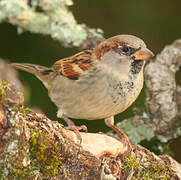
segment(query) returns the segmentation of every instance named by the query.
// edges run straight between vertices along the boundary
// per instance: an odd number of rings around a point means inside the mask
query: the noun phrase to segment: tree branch
[[[42,1],[36,0],[30,1],[24,0],[0,0],[0,22],[7,22],[14,25],[18,26],[18,33],[22,33],[24,31],[29,31],[33,33],[43,34],[46,35],[50,35],[53,39],[57,40],[65,46],[74,47],[78,47],[81,49],[89,49],[94,47],[98,44],[104,39],[102,35],[103,33],[101,29],[92,29],[83,24],[78,24],[74,18],[73,14],[70,12],[68,8],[73,5],[72,0],[59,0],[61,1],[53,0],[40,0]]]
[[[141,179],[158,179],[162,177],[166,179],[177,179],[181,178],[181,165],[168,156],[157,156],[142,147],[137,145],[133,146],[133,152],[128,152],[127,147],[123,146],[121,141],[102,134],[81,133],[82,139],[82,144],[78,143],[76,137],[73,132],[63,129],[60,123],[51,121],[44,115],[33,112],[23,106],[23,95],[21,92],[21,83],[17,79],[13,70],[0,61],[0,78],[1,82],[0,87],[0,179],[24,178],[29,179],[35,178],[40,179],[104,179],[130,179],[134,178]],[[180,128],[181,110],[181,88],[176,84],[175,77],[175,73],[179,68],[181,61],[181,40],[177,40],[172,45],[168,46],[156,57],[155,61],[150,61],[145,68],[145,81],[147,86],[146,109],[142,111],[136,109],[135,116],[118,124],[118,126],[126,132],[132,141],[137,143],[144,139],[149,140],[155,136],[165,142],[181,134]],[[63,0],[59,1],[53,0],[36,0],[32,1],[22,0],[0,0],[0,22],[7,22],[17,26],[19,34],[25,31],[49,35],[54,39],[69,47],[92,48],[104,39],[101,30],[91,29],[84,25],[78,24],[69,10],[67,8],[73,4],[71,0]],[[6,81],[16,84],[16,87],[11,84]]]
[[[157,156],[139,145],[133,145],[133,149],[130,153],[127,148],[121,141],[103,134],[85,133],[81,133],[82,143],[79,144],[77,137],[73,132],[64,129],[60,123],[49,120],[44,114],[35,113],[29,109],[23,106],[23,93],[13,85],[3,80],[0,84],[0,179],[11,179],[15,178],[20,179],[47,179],[78,180],[82,179],[95,180],[111,180],[142,179],[159,179],[159,178],[175,180],[181,178],[181,165],[179,164],[169,156]],[[0,78],[2,72],[0,70]]]

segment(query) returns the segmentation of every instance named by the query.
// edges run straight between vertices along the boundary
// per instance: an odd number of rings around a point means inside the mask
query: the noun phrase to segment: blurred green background
[[[177,0],[172,1],[168,0],[163,0],[155,1],[157,0],[148,1],[142,0],[132,1],[114,0],[116,1],[104,0],[80,0],[78,1],[74,1],[75,5],[70,8],[73,12],[76,18],[79,23],[84,23],[93,28],[100,28],[104,30],[104,36],[107,38],[119,34],[133,34],[143,39],[149,48],[156,54],[162,50],[164,46],[169,44],[181,37],[181,1]],[[17,27],[4,23],[0,25],[0,57],[7,59],[8,62],[20,62],[33,63],[47,66],[51,66],[55,61],[61,58],[72,55],[80,50],[77,49],[65,48],[61,46],[61,44],[47,36],[37,35],[26,32],[20,35],[17,34]],[[51,120],[58,120],[56,116],[56,107],[50,100],[47,95],[47,91],[39,80],[30,74],[20,71],[20,77],[25,87],[26,106],[40,108]],[[82,120],[80,121],[73,121],[78,125],[83,124],[87,125],[90,132],[104,131],[105,132],[109,130],[104,124],[103,120],[97,121],[88,121]],[[120,121],[132,115],[132,107],[144,107],[144,89],[142,93],[135,103],[126,111],[120,115],[116,116],[116,121]],[[174,152],[176,160],[181,161],[181,157],[177,151],[181,149],[181,145],[178,149],[181,139],[180,137],[176,140],[172,141],[170,148]],[[181,85],[180,71],[177,75],[177,80]]]

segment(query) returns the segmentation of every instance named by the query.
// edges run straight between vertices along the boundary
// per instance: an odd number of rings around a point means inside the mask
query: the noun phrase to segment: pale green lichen
[[[19,129],[16,129],[15,132],[18,136],[22,133],[21,132]]]
[[[6,179],[7,175],[8,177],[9,171],[6,167],[1,166],[3,167],[0,167],[0,179]]]
[[[13,127],[15,124],[15,119],[11,118],[9,118],[9,121]]]
[[[119,129],[123,129],[129,137],[130,141],[137,144],[138,143],[145,139],[148,140],[152,139],[155,135],[153,129],[152,129],[145,124],[141,123],[143,124],[140,123],[140,125],[135,125],[135,121],[134,123],[131,119],[127,119],[123,121],[122,122],[117,124],[117,125]]]
[[[107,163],[103,161],[102,163],[101,178],[99,179],[104,180],[116,180],[116,176],[115,178],[111,173],[111,171]],[[109,172],[110,173],[105,173],[105,172]]]
[[[4,20],[2,19],[7,17],[11,18],[18,15],[23,9],[27,9],[27,5],[26,5],[25,1],[21,0],[1,0],[0,3],[0,20]]]
[[[89,31],[94,35],[98,37],[102,38],[103,30],[99,28],[95,29],[90,29]]]
[[[42,7],[43,10],[48,11],[53,11],[58,7],[64,7],[73,5],[73,2],[70,0],[52,0],[54,1],[50,0],[39,0],[38,5]]]
[[[11,138],[12,136],[11,132],[8,131],[3,135],[2,140],[7,140]]]
[[[13,140],[15,141],[10,142],[7,149],[7,154],[8,152],[11,156],[16,155],[16,154],[18,151],[18,140]]]
[[[12,123],[11,121],[11,129],[6,132],[3,136],[2,138],[6,143],[7,141],[7,146],[4,150],[0,155],[0,160],[1,158],[0,165],[0,170],[1,172],[0,179],[23,179],[27,174],[29,175],[32,170],[31,171],[30,162],[28,148],[29,148],[28,143],[26,140],[24,142],[24,138],[21,138],[22,130],[20,127],[21,121],[19,121],[18,115],[16,115],[21,113],[18,111],[14,111],[14,109],[18,109],[14,107],[8,109],[9,113],[8,118],[9,123],[12,118],[14,126],[13,128]]]
[[[22,163],[24,167],[27,167],[30,163],[31,162],[29,158],[29,156],[25,156],[23,159]]]
[[[17,31],[21,33],[25,30],[28,30],[34,33],[39,33],[49,35],[53,38],[60,41],[65,45],[72,45],[76,47],[79,47],[87,37],[87,33],[83,25],[77,24],[77,23],[72,13],[68,10],[67,6],[69,6],[74,3],[70,0],[36,0],[32,1],[31,6],[29,6],[26,0],[0,0],[0,21],[6,20],[10,23],[19,27]],[[100,29],[97,30],[91,29],[88,30],[93,33],[95,37],[101,37],[102,33]],[[41,8],[41,12],[37,12],[37,8]]]

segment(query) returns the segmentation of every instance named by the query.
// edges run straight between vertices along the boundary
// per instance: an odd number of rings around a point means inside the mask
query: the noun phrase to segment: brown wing
[[[74,80],[78,80],[80,75],[84,73],[84,71],[88,70],[89,68],[93,66],[93,64],[91,60],[92,52],[94,50],[85,50],[70,57],[59,60],[55,63],[52,67],[53,70],[70,79]]]

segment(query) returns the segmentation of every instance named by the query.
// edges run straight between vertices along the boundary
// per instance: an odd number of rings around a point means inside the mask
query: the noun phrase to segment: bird
[[[137,98],[143,86],[143,80],[144,82],[143,74],[144,66],[146,61],[154,56],[153,52],[147,48],[143,40],[135,36],[131,35],[122,34],[107,39],[102,42],[92,49],[82,51],[74,55],[58,60],[50,68],[38,65],[25,63],[13,63],[10,65],[33,74],[42,81],[44,85],[48,90],[49,97],[56,105],[58,109],[57,117],[65,120],[71,130],[74,130],[80,139],[79,129],[84,129],[86,132],[86,128],[84,125],[80,126],[76,126],[70,118],[92,120],[104,119],[106,125],[108,126],[118,133],[123,138],[124,142],[130,146],[129,140],[126,134],[117,128],[114,124],[114,116],[126,110]]]

